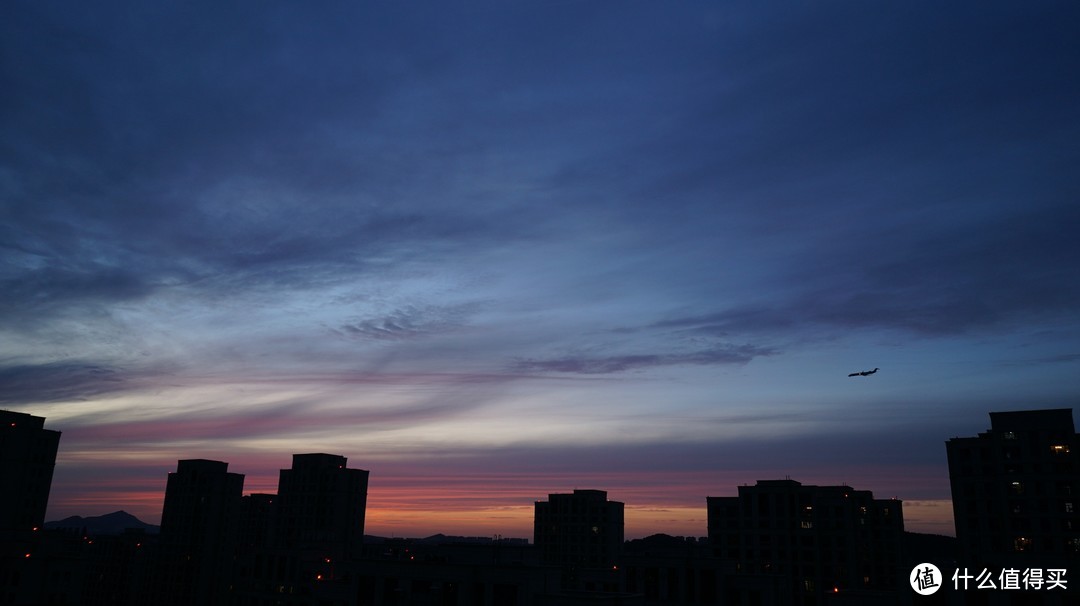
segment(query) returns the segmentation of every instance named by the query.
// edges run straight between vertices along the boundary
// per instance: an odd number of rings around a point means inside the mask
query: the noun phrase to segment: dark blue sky
[[[604,489],[627,504],[630,529],[704,535],[704,496],[734,493],[735,484],[788,475],[807,483],[845,483],[908,500],[909,528],[949,532],[944,439],[986,430],[989,410],[1074,406],[1080,393],[1080,111],[1080,10],[1075,3],[753,3],[519,0],[510,2],[150,3],[7,2],[0,10],[0,302],[0,406],[41,415],[64,433],[50,515],[95,514],[122,507],[156,517],[166,471],[181,457],[221,458],[266,490],[293,452],[334,451],[372,472],[373,529],[403,529],[441,506],[460,513],[435,531],[475,530],[527,535],[531,501],[576,486]],[[876,367],[877,375],[852,380],[847,373]]]

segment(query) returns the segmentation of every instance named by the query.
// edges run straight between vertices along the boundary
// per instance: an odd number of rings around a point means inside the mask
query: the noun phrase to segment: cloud
[[[1029,366],[1040,366],[1050,364],[1071,364],[1080,362],[1080,353],[1068,353],[1030,359],[1015,359],[1005,360],[999,363],[1002,366],[1008,367]]]
[[[359,319],[340,325],[338,332],[347,336],[383,340],[394,340],[409,339],[452,331],[464,325],[469,317],[477,310],[478,305],[470,303],[452,306],[419,305],[409,305],[395,310],[390,313],[377,318]]]
[[[90,362],[67,361],[51,363],[0,366],[0,404],[28,404],[67,401],[91,400],[97,397],[139,388],[143,379],[159,373],[151,370],[131,370]]]
[[[208,387],[220,390],[255,388],[272,392],[309,392],[313,400],[303,400],[282,409],[237,409],[236,415],[257,415],[263,420],[250,427],[258,427],[264,421],[282,418],[291,423],[290,410],[305,418],[303,427],[317,422],[329,426],[337,426],[340,415],[354,420],[363,415],[364,423],[395,422],[438,412],[471,409],[497,396],[501,386],[536,376],[501,372],[432,372],[412,371],[394,372],[375,369],[335,370],[293,368],[290,372],[257,371],[249,369],[241,371],[192,365],[184,366],[160,360],[142,365],[95,361],[76,361],[0,365],[0,404],[25,404],[94,400],[98,397],[140,391],[155,392],[147,398],[160,398],[162,391],[175,392],[181,399],[193,397],[197,403],[206,397],[200,390]],[[436,391],[442,395],[430,401],[423,399],[399,408],[368,408],[317,415],[312,413],[320,402],[361,386],[399,386],[418,389],[422,393]],[[205,419],[208,427],[215,424],[241,432],[247,431],[244,420],[230,421],[230,415],[210,416]],[[175,418],[167,414],[171,419],[157,427],[164,432]],[[81,422],[92,424],[98,420],[92,413]]]
[[[98,422],[66,431],[70,448],[82,448],[88,445],[108,443],[117,446],[161,444],[167,442],[208,444],[219,441],[296,437],[312,433],[321,433],[332,427],[354,427],[369,431],[412,425],[459,415],[483,404],[481,398],[468,405],[461,399],[448,394],[444,399],[392,406],[357,406],[351,409],[328,409],[317,401],[309,398],[291,399],[287,402],[253,407],[243,407],[221,413],[205,412],[198,414],[174,414],[155,419],[112,422]]]
[[[789,278],[784,289],[761,294],[718,311],[670,317],[653,323],[647,328],[675,330],[680,333],[713,336],[754,335],[786,336],[835,335],[837,330],[883,329],[934,337],[962,335],[984,331],[1009,330],[1017,322],[1048,323],[1075,320],[1080,284],[1069,273],[1080,261],[1080,242],[1069,236],[1071,226],[1080,225],[1080,212],[1073,207],[1032,209],[969,222],[944,223],[917,233],[889,232],[871,227],[867,236],[810,248],[782,272]]]
[[[143,275],[128,269],[87,264],[83,267],[69,268],[34,268],[19,272],[15,276],[0,281],[0,325],[18,328],[32,321],[57,314],[74,306],[98,308],[115,303],[139,300],[149,295],[155,288]]]
[[[544,372],[590,374],[608,374],[626,371],[667,366],[745,364],[757,357],[775,355],[777,350],[750,345],[729,345],[699,351],[683,353],[623,355],[616,355],[601,357],[569,357],[546,359],[517,359],[511,367],[514,371],[527,372]]]
[[[77,7],[14,6],[5,21],[0,88],[22,92],[1,100],[7,119],[0,128],[0,245],[27,258],[19,261],[5,251],[0,263],[0,313],[14,324],[97,311],[107,304],[138,300],[181,287],[209,301],[252,291],[305,291],[343,282],[412,273],[512,241],[533,229],[530,218],[538,214],[524,204],[510,205],[498,189],[481,197],[469,183],[486,179],[485,170],[472,174],[472,164],[491,157],[484,146],[459,135],[464,126],[454,113],[477,101],[471,88],[450,106],[415,91],[416,77],[453,66],[437,48],[405,43],[410,37],[387,34],[401,27],[440,30],[423,20],[413,21],[391,8],[338,6],[336,17],[285,7],[269,12],[214,8],[215,20],[200,19],[198,2],[190,7],[142,7],[119,20]],[[454,131],[437,138],[414,118],[439,115]],[[418,101],[424,106],[398,117],[399,108]],[[359,325],[374,335],[378,325]]]

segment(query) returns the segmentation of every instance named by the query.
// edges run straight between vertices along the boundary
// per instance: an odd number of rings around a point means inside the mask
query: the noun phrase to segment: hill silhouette
[[[46,522],[44,526],[48,529],[75,529],[90,535],[102,535],[121,534],[129,530],[140,530],[150,534],[157,534],[160,527],[143,522],[131,514],[121,510],[99,516],[82,517],[78,516],[72,516],[61,520]]]

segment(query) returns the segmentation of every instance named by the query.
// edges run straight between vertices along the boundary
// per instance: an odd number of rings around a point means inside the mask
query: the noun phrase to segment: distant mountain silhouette
[[[75,529],[81,532],[83,528],[88,535],[98,535],[121,534],[130,529],[141,530],[150,534],[156,534],[159,530],[159,526],[145,523],[123,510],[103,515],[87,517],[73,516],[57,521],[49,521],[44,524],[46,529]]]
[[[638,539],[632,539],[626,542],[628,547],[652,547],[661,546],[666,547],[675,546],[679,546],[696,543],[699,539],[696,537],[674,536],[663,533],[659,533]]]
[[[392,543],[408,543],[420,545],[483,544],[501,543],[519,545],[529,545],[529,539],[525,538],[478,536],[467,536],[445,535],[440,533],[423,538],[417,537],[412,538],[400,537],[391,538],[373,535],[364,535],[364,543],[370,545]]]

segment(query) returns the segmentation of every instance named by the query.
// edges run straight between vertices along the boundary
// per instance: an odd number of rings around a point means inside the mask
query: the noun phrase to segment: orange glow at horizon
[[[525,538],[532,542],[534,506],[456,509],[449,511],[434,511],[426,509],[368,508],[365,533],[374,535],[422,537],[441,533],[466,536],[500,536],[508,538]],[[625,511],[625,536],[628,540],[660,533],[681,536],[703,537],[707,535],[706,511],[704,506],[700,508],[664,507],[627,507]]]
[[[402,489],[394,492],[380,491],[379,495],[370,495],[366,512],[365,533],[380,536],[421,537],[439,534],[466,536],[495,536],[533,539],[533,503],[511,505],[496,503],[493,497],[457,500],[414,489]],[[661,503],[646,505],[627,503],[625,509],[625,536],[627,540],[658,534],[693,537],[707,536],[707,513],[704,504],[698,507]],[[62,507],[50,507],[50,520],[57,520],[74,515],[88,516],[99,515],[122,509],[151,524],[159,524],[164,495],[161,491],[140,491],[85,493],[66,499]],[[903,503],[906,531],[953,536],[954,532],[951,500],[912,500]],[[441,499],[445,506],[437,505]]]
[[[709,472],[644,473],[618,472],[601,476],[539,473],[511,474],[460,473],[452,476],[406,473],[406,469],[394,469],[383,475],[372,474],[368,491],[365,532],[372,535],[421,537],[439,534],[466,536],[498,536],[532,539],[534,503],[553,493],[570,493],[576,488],[605,489],[609,499],[625,503],[625,536],[628,540],[656,534],[702,538],[708,534],[705,496],[727,496],[736,492],[742,478]],[[145,488],[147,480],[157,476],[87,479],[54,485],[47,520],[58,520],[72,515],[95,516],[123,509],[149,524],[159,524],[164,498],[165,474],[161,474],[151,490]],[[910,499],[903,502],[906,529],[913,532],[954,535],[951,502],[947,499]],[[277,475],[251,457],[229,467],[239,473],[256,468],[259,472],[245,474],[244,494],[277,492]]]

